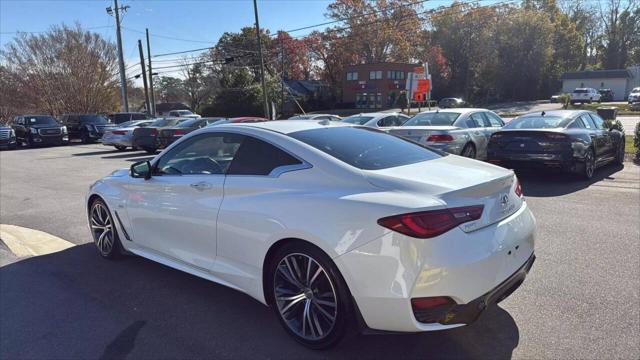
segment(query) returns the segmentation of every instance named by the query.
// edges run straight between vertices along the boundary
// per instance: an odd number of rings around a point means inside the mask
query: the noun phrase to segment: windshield
[[[569,119],[557,116],[524,116],[513,120],[504,126],[504,129],[538,129],[557,128],[561,128],[565,126],[571,120]]]
[[[460,116],[460,113],[452,112],[430,112],[418,114],[406,121],[402,126],[447,126],[452,125],[455,120]]]
[[[440,158],[438,154],[420,145],[377,130],[351,127],[329,127],[293,132],[288,135],[318,149],[348,164],[363,170],[376,170],[390,168]]]
[[[196,127],[200,125],[200,123],[204,120],[198,119],[192,119],[181,122],[177,127],[186,128],[192,127]]]
[[[299,115],[291,117],[290,116],[289,120],[307,120],[312,119],[313,115]]]
[[[25,124],[32,125],[36,124],[39,125],[58,125],[58,123],[55,118],[54,118],[50,116],[45,116],[40,115],[36,116],[26,116],[24,117],[25,121]]]
[[[81,122],[93,124],[105,124],[110,123],[110,121],[107,117],[100,115],[80,115],[79,118]]]
[[[347,117],[343,119],[342,120],[342,121],[347,123],[359,125],[363,125],[367,123],[369,121],[375,117],[371,116],[367,116],[355,115],[353,116]]]
[[[187,110],[179,110],[175,112],[179,113],[178,114],[182,116],[183,115],[192,115],[193,113],[191,111]]]

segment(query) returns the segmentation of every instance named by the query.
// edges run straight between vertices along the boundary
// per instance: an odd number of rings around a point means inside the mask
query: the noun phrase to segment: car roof
[[[287,134],[299,131],[323,128],[338,127],[351,126],[353,125],[340,122],[334,122],[323,120],[316,121],[312,120],[273,120],[275,121],[270,121],[250,123],[237,123],[225,124],[210,128],[212,129],[221,130],[221,129],[231,127],[235,128],[242,127],[258,128],[277,132]]]
[[[571,118],[583,113],[588,113],[591,111],[583,110],[552,110],[550,111],[546,111],[544,112],[545,116],[555,116],[563,118]],[[533,112],[521,115],[520,117],[537,116],[539,116],[543,113],[539,111],[537,112]]]
[[[443,112],[446,113],[451,112],[465,114],[478,111],[492,111],[487,109],[481,108],[446,108],[448,109],[443,109],[429,110],[421,112],[418,114],[429,113]]]

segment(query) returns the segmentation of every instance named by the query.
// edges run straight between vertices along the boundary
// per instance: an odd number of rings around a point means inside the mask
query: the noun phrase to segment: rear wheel
[[[90,226],[95,245],[100,255],[104,258],[112,258],[116,257],[120,254],[121,244],[115,228],[115,224],[107,206],[102,200],[98,199],[93,202],[90,209],[89,218]]]
[[[88,133],[86,132],[82,132],[80,137],[83,144],[88,144],[92,142],[90,137]]]
[[[344,336],[348,323],[347,319],[352,308],[350,297],[347,287],[337,269],[329,257],[320,250],[310,244],[298,243],[291,243],[278,250],[272,259],[269,271],[271,281],[270,288],[270,303],[280,322],[287,332],[299,342],[308,347],[315,349],[327,348],[335,344]]]
[[[585,156],[584,163],[584,168],[583,177],[587,179],[591,179],[593,176],[595,169],[595,157],[593,149],[589,148]]]
[[[470,143],[464,146],[461,154],[462,156],[475,159],[476,157],[476,150],[474,145]]]
[[[618,149],[617,149],[615,162],[620,165],[622,165],[624,161],[625,151],[625,145],[624,138],[621,138],[619,142]]]
[[[115,148],[119,151],[123,151],[127,149],[127,147],[126,146],[118,145],[114,145]]]
[[[145,147],[144,146],[143,150],[150,154],[155,154],[157,150],[157,148]]]

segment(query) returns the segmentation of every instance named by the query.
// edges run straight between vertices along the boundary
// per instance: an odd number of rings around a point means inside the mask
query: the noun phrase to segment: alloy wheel
[[[325,269],[314,259],[308,255],[299,253],[293,253],[285,256],[279,263],[274,274],[273,289],[278,310],[287,327],[298,336],[306,340],[315,341],[326,338],[335,326],[338,312],[338,300],[334,285]]]
[[[586,155],[585,158],[585,175],[587,179],[590,179],[593,175],[595,168],[595,162],[592,150],[589,150]]]
[[[90,217],[90,225],[94,239],[94,241],[98,249],[103,256],[108,256],[112,253],[114,242],[113,222],[106,206],[100,202],[95,202],[91,210]]]

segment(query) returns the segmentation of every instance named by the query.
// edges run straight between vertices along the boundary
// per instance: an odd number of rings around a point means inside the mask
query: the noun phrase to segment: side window
[[[469,116],[471,123],[467,120],[467,124],[469,128],[476,128],[485,127],[485,120],[481,113],[474,113]]]
[[[290,155],[284,151],[264,141],[252,137],[246,136],[232,163],[227,174],[230,175],[266,175],[270,174],[272,170],[281,166],[302,164],[299,160]]]
[[[585,128],[585,126],[579,117],[569,124],[568,128],[572,129]]]
[[[485,112],[484,114],[488,120],[490,124],[490,127],[500,128],[504,126],[504,124],[500,117],[495,114],[491,112]]]
[[[214,175],[225,174],[245,136],[240,135],[223,133],[210,133],[196,136],[176,146],[160,158],[155,167],[155,173],[158,175]]]
[[[328,116],[321,116],[314,118],[314,120],[330,120],[332,119]]]
[[[589,114],[595,124],[596,128],[599,129],[605,129],[604,122],[604,120],[599,116],[595,114]]]
[[[585,128],[591,129],[595,129],[596,127],[592,120],[589,116],[585,115],[581,115],[579,118]]]
[[[396,120],[396,116],[388,116],[378,121],[378,126],[384,127],[395,126]]]

